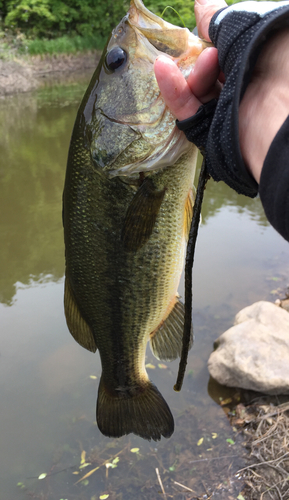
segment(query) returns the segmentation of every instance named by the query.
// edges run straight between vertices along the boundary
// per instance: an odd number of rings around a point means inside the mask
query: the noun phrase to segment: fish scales
[[[153,354],[160,359],[171,360],[180,355],[183,323],[183,309],[176,294],[182,270],[187,233],[192,214],[192,193],[197,151],[176,128],[174,119],[162,101],[153,72],[153,63],[159,52],[151,42],[157,37],[163,51],[168,41],[167,29],[180,33],[181,29],[167,23],[148,11],[139,0],[133,0],[128,14],[114,31],[80,107],[73,131],[68,160],[63,200],[63,215],[66,259],[65,312],[69,330],[79,344],[94,352],[99,349],[102,367],[97,404],[97,423],[104,435],[116,437],[132,432],[144,438],[159,440],[161,436],[170,437],[174,428],[173,418],[167,404],[157,389],[149,380],[145,367],[145,349],[150,338]],[[184,38],[188,38],[187,53],[176,62],[184,68],[184,59],[190,59],[190,68],[203,47],[198,39],[183,29]],[[140,31],[146,26],[146,36]],[[165,40],[161,36],[166,31]]]

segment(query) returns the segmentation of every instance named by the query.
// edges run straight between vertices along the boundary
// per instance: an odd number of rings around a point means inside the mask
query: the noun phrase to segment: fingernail
[[[168,61],[168,63],[173,62],[171,58],[165,55],[162,54],[158,56],[156,60],[160,60],[167,63]]]
[[[173,60],[167,56],[165,55],[159,55],[156,59],[156,61],[160,61],[165,64],[168,65],[168,64],[173,65],[175,64]]]
[[[208,0],[195,0],[195,3],[197,3],[201,5],[204,5],[208,3]]]

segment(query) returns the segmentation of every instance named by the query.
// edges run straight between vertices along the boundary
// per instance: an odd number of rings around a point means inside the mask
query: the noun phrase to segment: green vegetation
[[[19,30],[29,37],[36,37],[49,39],[64,35],[73,36],[77,35],[86,36],[94,36],[96,35],[106,37],[109,32],[123,15],[127,9],[128,5],[125,0],[110,0],[106,1],[84,0],[4,0],[0,0],[0,5],[1,17],[5,27],[18,31]]]
[[[48,39],[44,38],[26,39],[24,37],[24,43],[21,44],[19,51],[30,54],[30,55],[45,54],[73,53],[82,51],[93,50],[97,48],[102,48],[103,44],[103,38],[100,36],[82,36],[78,35],[74,36],[69,36],[65,35],[56,38]]]
[[[194,13],[194,0],[174,0],[170,2],[167,0],[143,0],[147,8],[158,15],[163,17],[167,21],[173,24],[183,26],[181,19],[182,19],[186,27],[192,30],[196,25]],[[171,6],[174,10],[168,8],[166,9],[167,6]],[[165,9],[166,10],[163,16],[162,15]]]
[[[0,0],[0,38],[2,46],[6,44],[15,48],[20,52],[33,55],[38,54],[73,53],[79,51],[95,49],[102,49],[109,34],[128,10],[129,0]],[[182,26],[183,22],[191,30],[195,27],[194,4],[193,0],[173,0],[170,5],[167,0],[144,0],[145,6],[160,17],[165,10],[164,19],[174,24]],[[228,0],[229,5],[239,0]],[[167,8],[169,4],[173,9]]]
[[[21,52],[32,54],[55,53],[64,52],[68,53],[98,48],[102,48],[108,35],[127,11],[129,2],[125,0],[110,0],[106,1],[86,0],[0,0],[0,36],[3,42],[7,42]]]

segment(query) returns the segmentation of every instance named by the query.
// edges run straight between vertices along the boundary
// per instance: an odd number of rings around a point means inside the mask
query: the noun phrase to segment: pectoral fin
[[[146,177],[129,205],[126,215],[122,232],[122,241],[126,249],[130,251],[136,251],[148,241],[152,233],[160,207],[164,197],[166,189],[160,191],[156,189],[151,179]]]
[[[168,361],[175,359],[181,355],[184,324],[184,306],[176,297],[176,302],[173,308],[167,318],[153,334],[151,334],[150,343],[151,350],[156,358],[161,360]],[[190,348],[193,343],[193,333],[191,330],[191,335]]]
[[[69,281],[69,279],[66,275],[65,282],[64,306],[67,325],[71,334],[76,341],[83,347],[92,352],[96,352],[97,348],[91,329],[83,318],[80,312],[73,295]]]

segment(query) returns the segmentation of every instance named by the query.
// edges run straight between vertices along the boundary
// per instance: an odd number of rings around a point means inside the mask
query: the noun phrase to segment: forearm
[[[239,113],[239,135],[241,152],[247,167],[251,174],[259,184],[263,164],[269,148],[275,136],[289,114],[289,27],[280,31],[267,41],[257,61],[252,79],[247,88],[244,96],[240,104]]]

